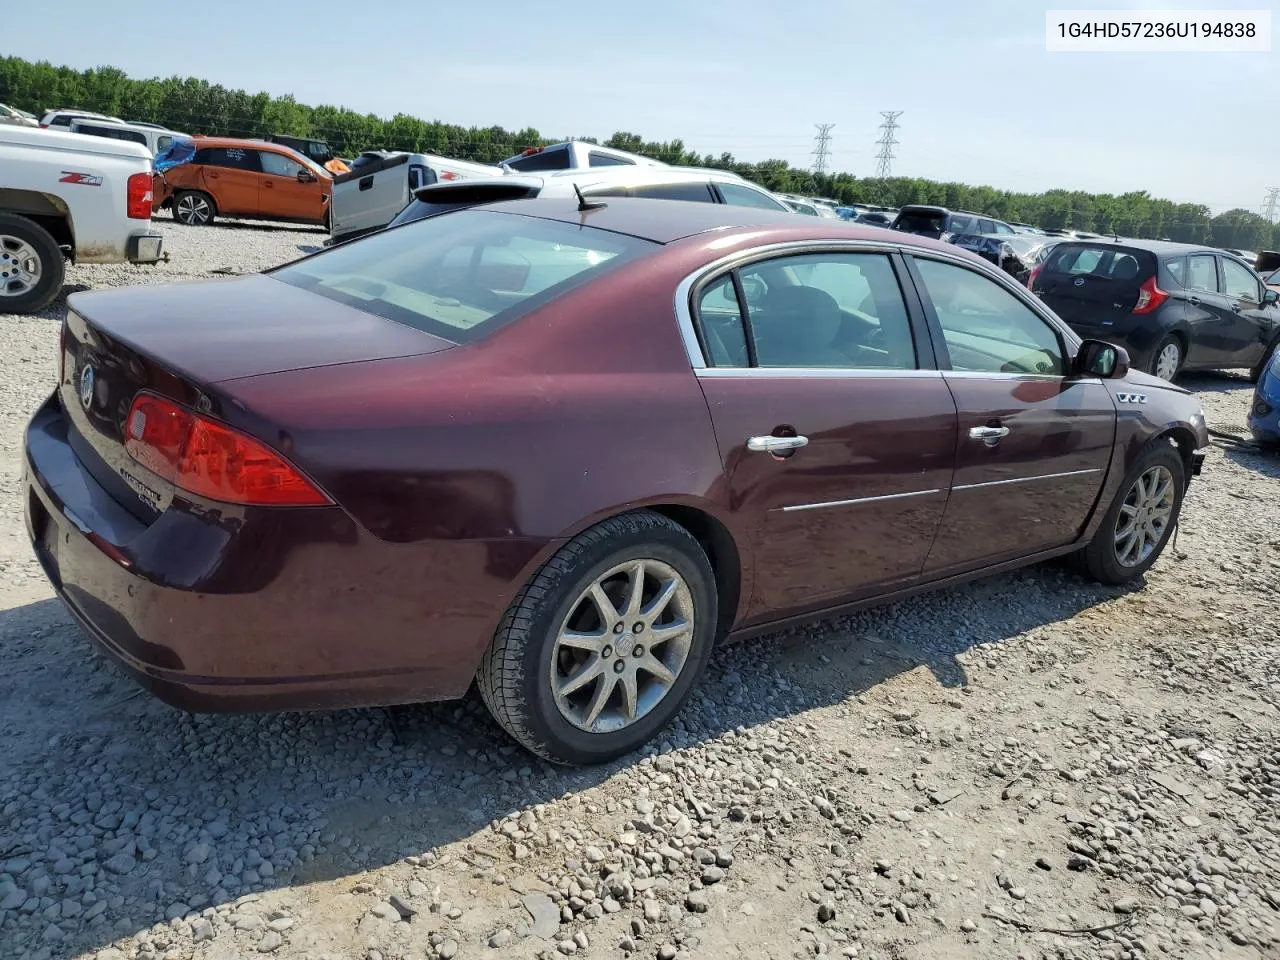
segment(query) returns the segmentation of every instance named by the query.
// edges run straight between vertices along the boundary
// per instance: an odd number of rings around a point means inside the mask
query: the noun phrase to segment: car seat
[[[849,357],[833,344],[841,329],[843,317],[835,299],[822,290],[804,286],[772,287],[757,311],[752,311],[751,322],[757,346],[757,361],[761,367],[845,367],[849,365]]]

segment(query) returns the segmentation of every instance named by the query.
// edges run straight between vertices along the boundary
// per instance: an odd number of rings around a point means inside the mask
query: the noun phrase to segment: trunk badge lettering
[[[92,366],[86,365],[82,371],[79,379],[78,390],[79,399],[87,411],[90,408],[93,397],[95,382],[95,372]]]

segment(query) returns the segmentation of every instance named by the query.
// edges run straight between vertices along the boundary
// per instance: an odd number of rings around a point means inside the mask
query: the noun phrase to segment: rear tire
[[[1126,476],[1091,543],[1078,554],[1080,567],[1095,580],[1106,585],[1121,585],[1138,578],[1159,558],[1177,524],[1186,487],[1185,465],[1179,452],[1166,440],[1157,440],[1142,454]],[[1169,484],[1166,496],[1163,486]]]
[[[172,211],[175,220],[189,226],[201,226],[213,224],[216,214],[216,205],[212,197],[201,191],[186,190],[178,192],[172,199]]]
[[[51,234],[35,221],[15,214],[0,214],[0,313],[32,313],[40,311],[55,299],[61,290],[65,277],[65,263],[62,251]]]
[[[573,538],[542,567],[516,597],[501,622],[477,672],[477,684],[485,704],[502,727],[531,753],[560,764],[603,763],[631,752],[655,736],[679,712],[704,669],[713,645],[717,622],[717,598],[714,575],[706,554],[687,530],[657,513],[645,510],[608,519]]]
[[[1170,382],[1175,379],[1185,360],[1182,344],[1179,338],[1171,335],[1162,340],[1152,355],[1149,372],[1153,375]]]

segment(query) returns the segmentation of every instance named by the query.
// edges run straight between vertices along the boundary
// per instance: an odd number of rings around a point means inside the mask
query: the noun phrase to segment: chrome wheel
[[[1119,512],[1114,533],[1114,548],[1117,561],[1123,566],[1135,567],[1147,560],[1162,541],[1168,530],[1175,502],[1175,481],[1170,471],[1165,466],[1158,465],[1150,468],[1140,475],[1126,495]]]
[[[1180,366],[1181,356],[1179,344],[1171,341],[1165,344],[1158,355],[1154,367],[1154,374],[1164,380],[1172,381]]]
[[[16,236],[0,234],[0,297],[16,297],[29,293],[40,281],[43,271],[43,265],[39,254],[24,240]]]
[[[562,717],[577,728],[592,733],[608,733],[626,728],[646,715],[671,692],[688,658],[694,637],[694,605],[689,585],[672,566],[654,559],[637,559],[615,566],[599,577],[577,597],[558,631],[552,654],[549,680],[553,696]]]
[[[180,221],[188,225],[203,225],[209,222],[213,211],[209,203],[201,194],[187,193],[177,199],[177,214]]]

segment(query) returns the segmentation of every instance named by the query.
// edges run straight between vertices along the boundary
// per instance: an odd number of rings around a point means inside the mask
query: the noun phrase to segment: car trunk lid
[[[1142,285],[1155,276],[1157,269],[1156,257],[1148,251],[1107,243],[1062,243],[1050,252],[1035,277],[1033,289],[1050,308],[1071,326],[1094,327],[1109,326],[1132,312],[1139,299]]]
[[[68,441],[87,472],[119,502],[145,523],[156,519],[174,496],[173,486],[136,463],[124,449],[124,433],[130,407],[139,392],[148,391],[220,420],[226,395],[216,386],[223,381],[291,370],[434,353],[454,345],[445,340],[320,297],[260,275],[226,281],[133,288],[72,296],[61,339],[59,400],[69,422]]]

